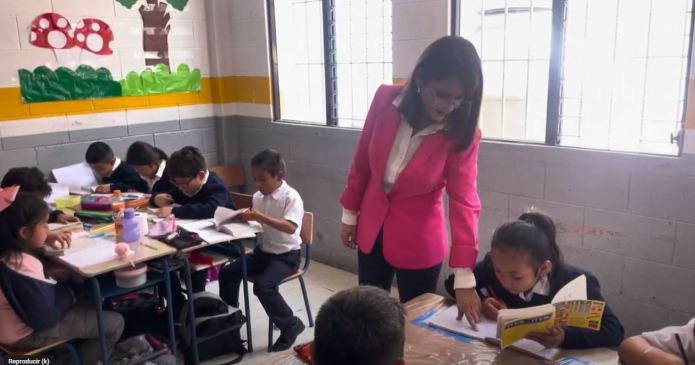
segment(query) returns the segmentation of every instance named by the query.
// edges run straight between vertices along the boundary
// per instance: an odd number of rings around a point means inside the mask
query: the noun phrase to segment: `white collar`
[[[264,197],[270,197],[274,200],[278,200],[283,196],[285,195],[287,189],[287,185],[285,181],[283,180],[280,186],[271,193],[267,195],[264,195]]]
[[[401,122],[407,124],[411,131],[411,137],[421,136],[425,136],[433,134],[445,128],[445,123],[437,123],[431,124],[421,130],[414,135],[412,135],[412,126],[408,122],[405,117],[401,113]],[[398,94],[393,101],[392,104],[398,109],[405,95],[406,88],[402,88],[404,89],[400,92]]]
[[[155,178],[162,178],[166,165],[166,160],[162,160],[159,165],[158,169],[156,173]]]
[[[116,157],[114,165],[111,172],[113,173],[120,165],[122,161],[121,160],[120,158]]]
[[[534,294],[542,295],[545,296],[549,295],[550,291],[550,286],[547,274],[538,280],[533,287],[531,291],[527,296],[525,293],[519,293],[519,297],[526,302],[530,302],[532,299]]]

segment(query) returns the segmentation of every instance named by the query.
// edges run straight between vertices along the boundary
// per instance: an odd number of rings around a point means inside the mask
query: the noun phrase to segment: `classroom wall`
[[[567,261],[592,271],[600,280],[603,292],[622,320],[629,334],[684,322],[695,315],[695,292],[691,289],[695,274],[695,196],[695,157],[687,147],[683,157],[664,157],[485,141],[481,145],[479,160],[479,192],[483,205],[480,228],[480,255],[488,251],[493,228],[533,207],[547,211],[557,220],[560,233],[559,241]],[[271,147],[280,151],[288,161],[288,182],[302,194],[307,209],[316,213],[316,234],[313,255],[319,261],[356,273],[356,253],[341,246],[339,238],[340,208],[339,201],[360,131],[290,123],[270,123],[268,118],[235,115],[232,119],[239,126],[239,155],[245,163],[262,147]],[[429,42],[448,32],[448,0],[395,0],[393,4],[394,74],[397,78],[407,77],[416,59]],[[694,146],[688,139],[685,146]]]

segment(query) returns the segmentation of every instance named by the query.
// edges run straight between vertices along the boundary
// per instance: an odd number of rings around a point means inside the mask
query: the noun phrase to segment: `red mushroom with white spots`
[[[55,13],[44,13],[35,18],[31,26],[30,43],[35,46],[43,48],[62,49],[67,49],[74,46],[74,42],[71,33],[72,27],[69,21],[62,15]]]
[[[105,22],[99,19],[91,18],[85,18],[80,21],[77,26],[75,31],[74,38],[75,45],[88,51],[100,55],[109,55],[113,53],[110,44],[114,39],[113,33],[109,25]]]

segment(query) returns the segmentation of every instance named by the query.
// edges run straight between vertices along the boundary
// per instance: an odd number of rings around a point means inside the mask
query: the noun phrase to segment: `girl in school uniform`
[[[135,169],[143,180],[147,183],[148,191],[154,195],[158,193],[167,192],[173,188],[169,180],[168,171],[166,168],[168,157],[162,150],[147,143],[140,141],[135,141],[129,148],[126,155],[126,162]]]
[[[586,275],[587,283],[587,299],[604,301],[597,278],[587,271],[564,263],[556,239],[556,228],[552,218],[536,211],[521,215],[517,220],[503,224],[495,232],[492,239],[490,252],[476,266],[474,272],[477,283],[476,287],[482,299],[482,315],[496,321],[499,309],[508,308],[521,308],[549,304],[557,292],[566,284],[580,275]],[[533,334],[529,338],[549,348],[580,349],[602,347],[614,347],[620,344],[624,335],[624,330],[619,320],[607,305],[603,315],[600,331],[568,327],[555,327],[543,332]]]
[[[45,242],[48,230],[49,209],[42,199],[33,194],[19,192],[19,186],[0,189],[0,324],[0,343],[16,348],[38,348],[60,340],[79,339],[84,340],[79,348],[79,354],[84,364],[97,364],[101,357],[96,311],[92,305],[76,304],[72,291],[65,285],[53,279],[63,279],[65,274],[61,275],[61,270],[51,270],[45,275],[43,263],[29,253],[41,247]],[[124,321],[119,313],[104,311],[103,316],[107,345],[110,350],[120,337],[124,327]]]

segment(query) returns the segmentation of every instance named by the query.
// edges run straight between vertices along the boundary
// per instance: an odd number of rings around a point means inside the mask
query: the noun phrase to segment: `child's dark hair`
[[[40,194],[43,198],[51,195],[52,189],[42,171],[35,167],[16,167],[10,169],[5,175],[0,183],[0,187],[4,188],[19,185],[22,192],[29,193]]]
[[[107,163],[112,161],[115,157],[115,156],[111,148],[106,143],[102,142],[95,142],[90,144],[86,151],[85,155],[85,159],[87,163],[91,164],[102,163]]]
[[[527,255],[531,265],[536,271],[541,267],[546,260],[550,260],[553,266],[550,276],[555,278],[562,272],[563,260],[562,255],[556,240],[556,227],[554,221],[547,215],[540,212],[529,212],[521,215],[516,221],[508,222],[497,228],[492,238],[491,246],[502,251],[512,251]]]
[[[136,166],[159,165],[162,161],[166,161],[168,158],[165,152],[158,148],[153,146],[148,143],[140,141],[137,141],[129,146],[126,156],[126,161],[129,165]]]
[[[285,162],[280,153],[275,150],[271,149],[266,149],[254,155],[251,161],[251,166],[261,168],[266,171],[272,176],[274,177],[281,173],[285,174],[286,170],[286,166]]]
[[[47,218],[49,213],[49,209],[43,199],[31,193],[19,192],[12,204],[0,213],[0,258],[5,260],[10,259],[12,255],[17,255],[26,250],[19,235],[19,231],[21,227],[27,227],[32,231],[35,229],[36,225]]]
[[[403,357],[405,336],[405,312],[398,300],[389,296],[387,292],[379,288],[367,286],[359,286],[338,293],[329,298],[320,308],[316,321],[314,344],[314,365],[350,365],[354,364],[371,365],[393,364],[399,359]]]
[[[191,178],[196,176],[199,172],[207,170],[205,159],[201,152],[198,148],[191,146],[187,146],[173,153],[170,157],[167,166],[170,178]]]
[[[414,129],[419,130],[425,127],[423,123],[426,113],[420,94],[420,87],[432,81],[440,81],[455,79],[462,83],[465,91],[464,100],[461,105],[452,111],[445,123],[447,134],[456,141],[455,151],[463,151],[471,145],[477,132],[483,92],[483,78],[481,62],[476,50],[472,43],[462,37],[454,36],[446,36],[436,40],[425,49],[420,57],[406,86],[399,110]]]

